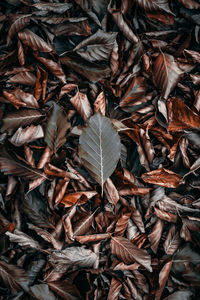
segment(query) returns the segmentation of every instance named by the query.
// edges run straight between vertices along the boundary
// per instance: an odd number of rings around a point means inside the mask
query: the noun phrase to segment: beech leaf
[[[79,55],[87,60],[92,62],[95,61],[104,61],[108,60],[109,57],[113,48],[113,45],[115,41],[116,37],[116,33],[109,32],[105,33],[104,31],[100,30],[97,31],[97,32],[86,39],[76,46],[73,51],[76,51]]]
[[[151,262],[151,258],[150,257],[145,250],[141,249],[140,249],[127,239],[122,237],[112,237],[111,244],[111,250],[113,254],[114,254],[126,264],[130,264],[136,261],[137,262],[143,266],[149,271],[152,272]]]
[[[3,282],[6,286],[10,288],[13,293],[17,293],[15,292],[22,290],[20,289],[28,290],[28,277],[24,270],[21,268],[12,264],[9,264],[1,260],[0,263],[0,277]]]
[[[65,113],[61,107],[55,103],[53,103],[53,108],[52,108],[48,118],[44,139],[47,144],[51,150],[55,152],[65,143],[66,139],[66,133],[70,126]]]
[[[112,126],[111,122],[108,118],[103,116],[98,112],[89,119],[88,125],[83,131],[80,137],[79,144],[79,154],[85,166],[94,178],[101,186],[103,192],[103,185],[107,179],[111,176],[115,169],[118,161],[120,157],[121,148],[120,139],[117,133]],[[113,146],[115,149],[114,153],[112,150]]]
[[[167,99],[172,90],[173,90],[179,81],[183,72],[175,61],[173,56],[169,55],[170,54],[161,53],[157,58],[155,62],[154,61],[153,76],[155,85],[161,90],[161,95],[166,99]]]

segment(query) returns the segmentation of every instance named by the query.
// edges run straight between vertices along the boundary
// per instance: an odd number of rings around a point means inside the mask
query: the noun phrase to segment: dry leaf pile
[[[112,300],[181,300],[200,299],[200,113],[200,2],[196,0],[56,0],[49,1],[30,0],[2,0],[0,4],[0,145],[0,300],[57,300],[61,299]]]

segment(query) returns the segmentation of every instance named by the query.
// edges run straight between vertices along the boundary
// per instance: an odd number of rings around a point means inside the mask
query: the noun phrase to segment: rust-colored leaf
[[[160,168],[162,169],[159,169],[145,173],[142,176],[142,178],[145,182],[162,186],[170,188],[174,188],[178,186],[180,183],[181,177],[180,175],[173,172],[164,168]]]

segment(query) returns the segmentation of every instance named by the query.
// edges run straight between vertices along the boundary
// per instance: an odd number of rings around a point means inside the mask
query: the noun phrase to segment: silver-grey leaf
[[[104,183],[111,175],[114,171],[116,167],[118,161],[120,157],[121,149],[121,145],[119,136],[117,132],[113,127],[109,118],[102,116],[100,112],[98,112],[90,118],[87,127],[83,131],[80,137],[79,142],[79,155],[83,161],[84,165],[97,182],[101,185],[102,189]]]
[[[82,267],[93,267],[94,264],[98,257],[97,256],[94,252],[89,249],[87,249],[83,247],[70,247],[68,248],[63,249],[65,250],[58,251],[54,251],[49,257],[49,261],[55,268],[58,272],[66,269],[67,268],[75,266]]]

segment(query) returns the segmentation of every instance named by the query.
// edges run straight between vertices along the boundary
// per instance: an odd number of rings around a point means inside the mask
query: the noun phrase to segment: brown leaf
[[[148,236],[149,239],[151,244],[151,248],[155,254],[156,253],[157,253],[158,248],[162,234],[164,227],[164,222],[162,220],[158,219],[155,224],[151,232]]]
[[[26,143],[29,143],[38,139],[44,137],[44,133],[42,128],[40,125],[36,126],[32,125],[23,129],[20,126],[13,136],[9,139],[12,144],[18,147],[21,146]]]
[[[8,81],[10,83],[21,84],[25,85],[29,85],[34,86],[36,81],[36,79],[35,75],[31,72],[22,72],[20,73],[15,75],[11,77]]]
[[[36,55],[35,53],[34,55],[38,61],[39,61],[43,64],[50,70],[53,75],[55,75],[64,85],[66,82],[66,77],[64,72],[61,66],[58,62],[56,62],[51,59],[52,60]]]
[[[31,124],[42,119],[43,115],[44,116],[40,111],[32,109],[22,109],[17,112],[9,112],[3,119],[3,125],[1,129],[2,132],[12,133],[15,129],[21,126],[26,126]]]
[[[31,167],[22,161],[16,158],[13,158],[4,148],[2,149],[1,147],[0,156],[0,170],[5,173],[4,174],[8,175],[12,175],[19,176],[25,179],[25,180],[36,179],[43,177],[43,178],[47,179],[46,175],[42,172],[41,171]]]
[[[17,43],[18,47],[18,59],[21,66],[24,66],[25,62],[25,56],[23,46],[21,42],[20,41],[19,39],[18,41],[18,45]]]
[[[57,186],[56,184],[55,197],[54,195],[55,201],[55,205],[58,205],[63,198],[65,193],[70,180],[66,178],[67,179],[64,179],[58,182]]]
[[[48,117],[45,133],[44,139],[50,149],[55,153],[56,153],[61,146],[65,143],[66,139],[66,133],[70,126],[69,121],[68,123],[67,117],[63,109],[58,105],[54,102],[53,101],[53,106],[50,113]]]
[[[63,281],[58,281],[48,282],[48,285],[52,291],[61,297],[62,299],[67,300],[81,300],[82,298],[79,292],[79,291],[76,286],[72,284],[67,280],[61,280]]]
[[[160,169],[155,170],[142,174],[142,179],[147,183],[155,184],[157,185],[166,187],[171,188],[176,188],[180,183],[181,177],[180,175],[173,172],[164,168],[160,168]]]
[[[97,82],[109,76],[110,74],[110,69],[106,64],[102,64],[92,63],[88,61],[87,61],[76,54],[74,53],[67,53],[67,55],[62,54],[64,55],[60,58],[61,63],[72,69],[72,70],[85,77],[92,82]]]
[[[18,109],[19,108],[23,106],[27,106],[25,105],[27,104],[21,101],[17,98],[16,97],[13,93],[10,93],[6,91],[3,91],[3,94],[8,101],[16,108]]]
[[[82,235],[88,232],[93,222],[95,213],[96,213],[96,211],[92,213],[90,213],[86,216],[82,218],[77,222],[74,224],[73,229],[74,236],[77,236]]]
[[[115,235],[118,236],[123,236],[128,224],[129,218],[130,220],[131,213],[126,213],[122,215],[118,220],[116,224],[115,231]]]
[[[27,107],[34,108],[39,108],[39,105],[37,101],[33,95],[29,93],[24,92],[22,89],[17,88],[17,89],[14,90],[14,93],[16,97],[20,100],[21,100],[25,103]]]
[[[157,217],[161,219],[169,222],[176,223],[177,221],[177,215],[175,215],[169,212],[167,212],[163,210],[157,209],[159,208],[154,207],[154,213],[155,213]]]
[[[28,224],[29,229],[33,230],[41,237],[46,241],[52,244],[55,249],[60,250],[62,249],[63,243],[55,239],[52,234],[51,234],[46,230],[38,227],[32,224]]]
[[[171,10],[170,11],[168,0],[135,0],[136,4],[145,10],[146,11],[162,11],[173,14],[172,13]]]
[[[113,254],[114,254],[125,263],[127,264],[131,264],[135,261],[139,263],[143,266],[149,271],[152,272],[150,256],[147,254],[145,250],[140,249],[133,244],[127,239],[122,237],[112,237],[111,244],[111,250]]]
[[[87,267],[92,267],[97,259],[97,255],[92,251],[83,247],[76,247],[72,246],[74,247],[69,247],[64,249],[60,251],[55,251],[50,254],[49,258],[49,262],[55,267],[57,271],[59,271],[63,269],[66,270],[66,268],[71,266],[72,267],[76,266],[84,268]]]
[[[191,50],[186,50],[185,48],[184,53],[186,56],[187,57],[195,63],[198,63],[199,65],[200,61],[200,56],[199,52]],[[199,6],[200,8],[200,5]]]
[[[122,286],[121,282],[113,277],[111,281],[110,287],[107,300],[118,300],[119,296],[119,292],[120,292]]]
[[[76,110],[80,115],[83,119],[85,121],[87,121],[91,116],[93,114],[91,106],[89,101],[87,95],[82,93],[78,90],[74,97],[70,98],[70,102],[72,103]]]
[[[165,264],[161,270],[159,274],[159,288],[156,292],[155,296],[155,300],[160,300],[162,293],[168,278],[172,265],[172,260],[171,260]]]
[[[99,29],[97,32],[85,39],[76,46],[76,47],[72,50],[77,52],[81,57],[91,62],[96,61],[107,61],[110,56],[111,52],[113,48],[113,45],[116,39],[116,33],[112,32],[103,32],[105,31]]]
[[[181,240],[179,236],[179,232],[177,230],[175,225],[171,225],[171,227],[168,232],[167,236],[164,242],[163,246],[166,253],[166,254],[171,255],[173,255],[178,248],[181,242]]]
[[[115,11],[111,9],[110,12],[111,13],[114,20],[117,25],[122,33],[130,42],[134,43],[134,44],[138,42],[138,38],[137,37],[134,33],[132,29],[127,23],[121,12],[117,11]]]
[[[116,205],[119,200],[119,194],[115,186],[110,178],[108,178],[105,183],[104,186],[104,191],[106,196],[108,200],[111,204]]]
[[[12,264],[9,264],[1,260],[0,263],[0,275],[1,279],[5,285],[11,289],[12,293],[16,293],[22,289],[27,290],[28,290],[28,277],[24,270],[21,268]]]
[[[157,87],[161,90],[161,96],[167,99],[172,90],[173,90],[179,81],[183,72],[175,61],[173,56],[168,54],[162,53],[157,57],[157,58],[155,62],[154,61],[153,76],[154,82]]]
[[[173,132],[174,131],[182,131],[186,129],[198,129],[200,126],[199,127],[200,120],[200,116],[195,113],[186,105],[185,106],[184,102],[179,98],[172,97],[174,98],[170,98],[167,102],[168,118],[168,130]]]
[[[94,234],[90,235],[78,236],[74,236],[77,241],[82,244],[93,242],[95,242],[105,240],[110,238],[110,234],[106,233],[102,234]]]
[[[123,107],[137,105],[141,104],[141,102],[138,102],[138,99],[139,100],[145,95],[147,86],[143,77],[134,77],[124,95],[121,99],[120,102],[120,106]],[[136,102],[137,101],[137,104]]]
[[[64,197],[61,201],[60,203],[61,203],[66,207],[71,207],[73,205],[80,199],[79,204],[81,204],[85,202],[89,199],[90,199],[96,195],[98,193],[95,191],[90,191],[86,192],[85,191],[81,192],[78,192],[69,194],[65,196]]]
[[[99,111],[99,109],[104,117],[105,115],[105,108],[106,110],[105,96],[103,90],[97,97],[94,103],[94,111],[95,113]]]
[[[33,248],[39,250],[41,249],[40,245],[37,241],[33,239],[29,236],[21,231],[20,231],[16,229],[15,228],[14,233],[8,232],[5,234],[9,237],[10,241],[11,241],[18,244],[22,247],[29,248]]]
[[[32,48],[32,50],[36,51],[47,52],[52,52],[53,50],[53,48],[49,45],[41,38],[37,35],[28,29],[26,29],[18,33],[18,36],[19,38],[22,42],[25,45]]]
[[[21,14],[16,17],[16,19],[12,23],[9,29],[7,36],[7,46],[9,46],[12,38],[13,38],[13,36],[27,26],[30,22],[31,14],[23,15],[25,14]]]
[[[200,8],[200,4],[195,1],[191,0],[178,0],[179,2],[187,8],[190,9],[198,9]]]

